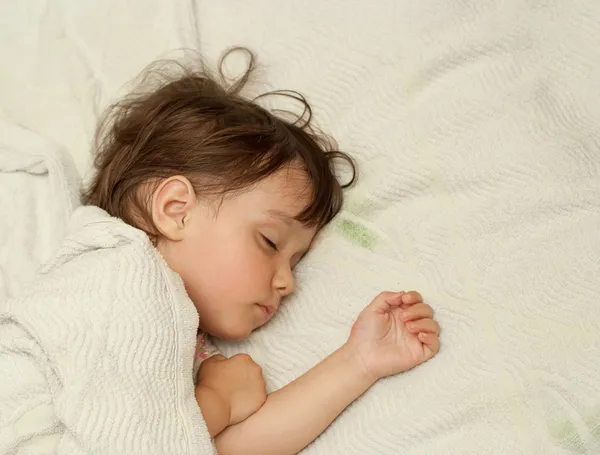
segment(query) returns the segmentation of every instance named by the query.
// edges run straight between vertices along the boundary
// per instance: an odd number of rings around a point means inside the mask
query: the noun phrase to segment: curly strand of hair
[[[220,80],[225,84],[228,85],[227,92],[234,95],[238,95],[249,81],[251,74],[256,70],[256,59],[254,53],[245,47],[236,46],[228,49],[223,53],[219,60],[217,67]],[[224,69],[227,59],[236,54],[244,54],[246,61],[246,68],[242,74],[237,79],[232,82],[226,77]]]
[[[82,194],[84,203],[95,205],[152,235],[156,235],[151,222],[148,193],[140,190],[173,175],[184,175],[190,180],[198,194],[226,194],[241,190],[287,166],[301,166],[307,174],[311,199],[305,210],[296,217],[300,222],[321,227],[328,223],[341,209],[343,201],[343,189],[353,185],[357,176],[356,165],[350,156],[336,149],[333,139],[318,131],[311,122],[313,112],[306,98],[296,91],[280,90],[266,93],[249,100],[240,95],[256,65],[254,54],[246,48],[234,47],[225,52],[219,61],[217,77],[213,76],[199,59],[199,69],[172,61],[178,77],[165,70],[167,62],[162,61],[150,66],[142,76],[142,84],[128,96],[111,106],[101,120],[94,140],[96,173],[90,185]],[[276,111],[296,118],[290,121],[255,103],[266,96],[284,96],[303,106],[302,114],[298,116],[283,110]],[[233,82],[225,76],[225,60],[239,51],[246,57],[246,70]],[[349,165],[351,176],[349,182],[341,183],[335,175],[336,161],[342,161]]]

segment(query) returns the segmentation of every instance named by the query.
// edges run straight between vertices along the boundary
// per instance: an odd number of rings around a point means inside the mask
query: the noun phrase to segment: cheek
[[[260,323],[260,313],[253,304],[259,301],[271,298],[271,277],[272,267],[271,258],[261,250],[255,239],[241,235],[225,236],[220,232],[213,236],[198,237],[188,242],[181,242],[172,256],[177,256],[180,270],[176,270],[182,276],[189,296],[199,312],[201,328],[214,336],[224,339],[237,340],[246,338]]]
[[[218,271],[215,271],[224,279],[232,280],[231,287],[238,288],[242,287],[241,291],[248,291],[257,286],[263,286],[265,281],[268,277],[270,265],[270,257],[256,244],[256,240],[251,238],[239,238],[234,242],[229,243],[221,252],[221,257],[218,261]]]
[[[242,293],[247,293],[249,297],[256,301],[259,299],[266,299],[271,298],[272,286],[272,282],[274,271],[273,265],[268,257],[264,253],[260,253],[249,256],[239,262],[236,279],[236,285]]]

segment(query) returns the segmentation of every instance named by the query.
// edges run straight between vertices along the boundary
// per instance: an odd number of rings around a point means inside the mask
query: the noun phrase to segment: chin
[[[213,335],[217,338],[221,340],[230,341],[242,341],[248,338],[250,334],[248,333],[241,334],[237,334],[225,333],[226,334],[218,335]]]
[[[209,330],[209,334],[219,339],[230,341],[240,341],[244,340],[248,338],[252,332],[252,329],[246,329],[231,327],[225,327],[220,330],[210,331]]]
[[[200,319],[199,329],[203,332],[215,338],[230,341],[240,341],[248,338],[254,329],[254,327],[248,324],[242,323],[245,321],[238,321],[240,322],[229,320],[223,321],[217,320],[204,319],[201,314]]]

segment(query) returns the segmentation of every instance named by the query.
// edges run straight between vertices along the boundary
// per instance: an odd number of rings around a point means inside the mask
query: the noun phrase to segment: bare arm
[[[209,433],[212,439],[227,427],[239,423],[257,411],[264,404],[266,397],[266,390],[261,368],[247,355],[241,354],[227,359],[221,355],[215,355],[201,363],[198,375],[198,384],[195,390],[196,399],[208,429]]]
[[[220,396],[216,391],[209,387],[198,385],[195,391],[197,401],[204,419],[206,423],[209,434],[213,438],[225,429],[229,423],[230,417],[230,409],[228,405]]]
[[[269,395],[265,403],[257,412],[241,423],[227,428],[215,438],[220,455],[254,455],[278,455],[295,454],[319,436],[344,409],[374,384],[375,379],[369,376],[358,358],[346,344],[298,379],[281,389]]]
[[[352,402],[372,386],[377,379],[406,371],[432,358],[439,350],[439,324],[433,320],[433,309],[424,303],[420,294],[414,291],[409,293],[385,292],[380,294],[362,311],[353,326],[347,343],[341,348],[297,380],[268,396],[264,404],[257,412],[238,424],[227,428],[215,438],[220,455],[287,455],[295,454],[320,435],[335,418]]]

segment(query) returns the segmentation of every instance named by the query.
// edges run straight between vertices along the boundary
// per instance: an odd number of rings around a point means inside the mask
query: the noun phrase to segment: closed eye
[[[261,234],[262,237],[267,246],[275,251],[278,251],[277,245],[274,242],[264,235]]]

